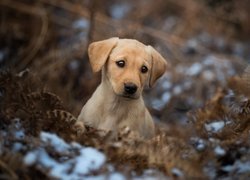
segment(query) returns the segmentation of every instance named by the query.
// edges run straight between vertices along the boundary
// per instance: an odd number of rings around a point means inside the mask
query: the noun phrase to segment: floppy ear
[[[149,46],[147,46],[147,49],[148,51],[151,55],[151,70],[149,80],[149,87],[152,87],[159,78],[163,75],[167,68],[167,62],[153,47]]]
[[[118,37],[114,37],[109,39],[95,42],[91,43],[88,48],[88,53],[90,62],[93,72],[97,72],[101,70],[101,69],[104,65],[106,61],[107,60],[109,55],[112,50],[116,45],[117,44],[119,39]]]

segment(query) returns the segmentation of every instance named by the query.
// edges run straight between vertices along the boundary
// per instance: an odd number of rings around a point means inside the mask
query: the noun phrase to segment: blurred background
[[[133,38],[156,48],[171,65],[171,67],[153,89],[145,90],[145,101],[150,111],[157,121],[174,124],[187,125],[187,112],[203,106],[206,101],[214,95],[218,87],[223,87],[227,85],[227,79],[241,74],[250,61],[250,5],[249,0],[188,0],[184,1],[178,0],[110,0],[106,1],[96,0],[0,0],[0,69],[9,69],[17,73],[28,69],[45,89],[60,96],[70,112],[77,116],[83,105],[93,92],[100,81],[100,74],[93,74],[88,61],[87,48],[91,42],[117,36],[121,38]]]

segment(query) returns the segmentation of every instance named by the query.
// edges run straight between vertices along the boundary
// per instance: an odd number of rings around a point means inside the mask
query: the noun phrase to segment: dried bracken
[[[95,177],[106,179],[140,179],[153,177],[157,179],[224,179],[248,179],[250,170],[249,134],[250,130],[250,75],[249,66],[245,60],[249,59],[249,0],[235,0],[225,1],[207,0],[199,1],[193,0],[181,1],[167,0],[143,1],[124,1],[114,0],[110,1],[46,0],[0,0],[0,69],[0,179],[81,179]],[[77,115],[100,81],[100,76],[92,74],[88,61],[87,47],[90,42],[107,38],[114,36],[133,38],[153,46],[171,63],[171,67],[153,89],[145,91],[145,101],[151,113],[156,120],[157,135],[147,142],[125,127],[115,139],[111,133],[81,125],[75,124]]]

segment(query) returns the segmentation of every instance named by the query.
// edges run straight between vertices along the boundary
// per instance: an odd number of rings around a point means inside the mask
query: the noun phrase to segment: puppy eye
[[[116,61],[117,66],[121,68],[123,68],[125,65],[125,61],[123,60],[118,60],[120,61]]]
[[[146,66],[142,66],[141,69],[142,74],[143,73],[147,73],[148,72],[148,68]]]

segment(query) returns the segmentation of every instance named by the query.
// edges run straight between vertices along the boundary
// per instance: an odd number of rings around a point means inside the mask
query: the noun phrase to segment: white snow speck
[[[162,109],[165,105],[163,101],[158,99],[156,99],[152,101],[152,106],[153,108],[158,110],[162,110]]]
[[[198,75],[202,70],[202,65],[199,63],[194,63],[191,67],[187,68],[186,73],[187,75],[192,76]]]
[[[23,144],[18,142],[16,142],[13,144],[13,148],[12,148],[14,152],[17,152],[23,149]]]
[[[225,123],[224,121],[216,121],[218,122],[214,122],[207,124],[205,124],[205,129],[209,132],[215,133],[219,132],[223,127],[224,129]]]
[[[125,17],[128,12],[129,12],[131,8],[129,4],[127,3],[116,3],[118,4],[113,4],[110,9],[110,13],[113,18],[116,19],[121,19]]]
[[[212,71],[206,70],[204,72],[203,70],[202,76],[203,78],[209,81],[211,81],[215,79],[215,75]]]
[[[207,55],[209,56],[205,57],[204,61],[202,63],[206,66],[212,66],[216,64],[218,64],[218,62],[216,61],[218,61],[217,57],[216,57],[213,55]]]
[[[169,81],[165,81],[167,80],[163,81],[162,86],[164,90],[167,90],[171,88],[172,87],[172,83]]]
[[[198,45],[198,41],[195,39],[190,39],[188,40],[186,45],[190,48],[196,49]]]
[[[73,22],[73,28],[78,29],[88,29],[89,28],[89,24],[90,24],[88,20],[84,18],[80,18],[82,19],[79,19]]]
[[[23,139],[25,135],[24,132],[24,130],[19,130],[15,131],[15,138],[18,139]]]
[[[32,151],[27,154],[26,155],[24,158],[24,163],[29,166],[34,164],[35,163],[37,159],[38,153],[37,151]]]
[[[179,95],[182,91],[182,89],[180,85],[178,85],[174,87],[173,92],[175,95]]]
[[[205,149],[205,144],[201,143],[197,145],[196,148],[198,151],[201,151]]]
[[[216,146],[214,150],[215,154],[218,156],[223,156],[227,153],[226,152],[222,147],[218,146]]]
[[[191,137],[191,139],[190,139],[193,143],[194,146],[197,151],[202,151],[206,148],[206,144],[204,140],[197,137]]]
[[[168,92],[166,92],[162,94],[162,98],[161,98],[164,104],[167,104],[171,98],[171,94]]]
[[[173,175],[177,176],[178,177],[183,177],[184,176],[181,170],[177,168],[173,168],[171,171]]]

